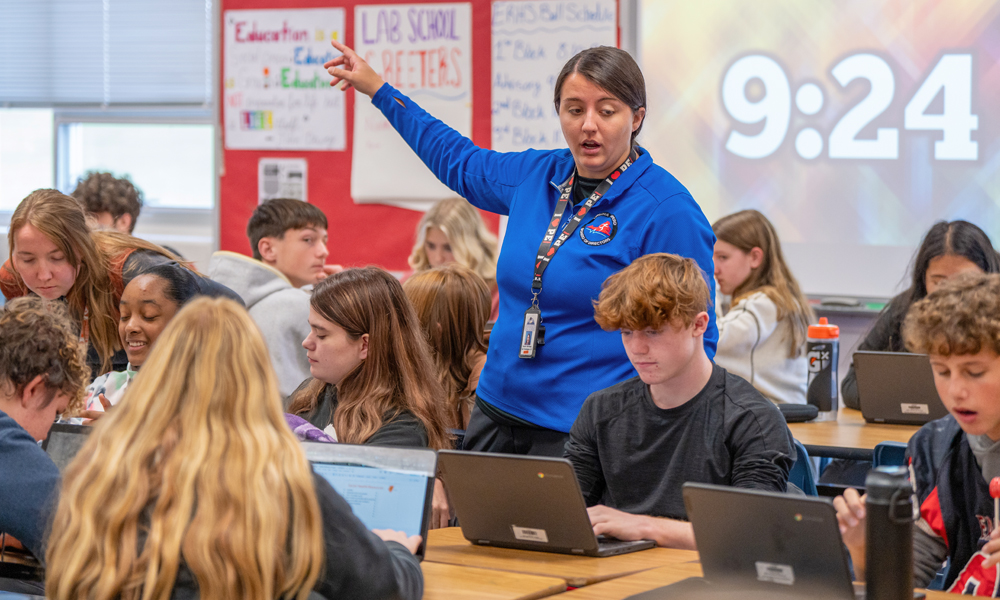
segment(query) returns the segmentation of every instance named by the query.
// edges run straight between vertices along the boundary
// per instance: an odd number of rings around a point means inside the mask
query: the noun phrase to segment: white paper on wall
[[[413,100],[429,113],[468,137],[472,128],[471,41],[471,5],[467,3],[356,6],[355,11],[355,51],[389,83]],[[424,211],[438,200],[456,195],[435,177],[367,98],[359,94],[355,102],[351,195],[357,203],[383,203]]]
[[[344,94],[328,85],[331,79],[322,64],[341,54],[330,45],[331,39],[344,40],[345,10],[341,8],[320,9],[230,10],[224,12],[224,115],[225,147],[230,149],[317,150],[346,150],[346,120]]]
[[[617,46],[617,6],[615,0],[565,1],[525,1],[499,1],[492,4],[492,149],[500,151],[519,151],[529,149],[557,149],[566,147],[553,101],[555,80],[566,61],[583,49],[604,45]]]
[[[258,204],[277,198],[290,198],[308,202],[308,183],[307,162],[305,158],[261,158],[258,163]]]

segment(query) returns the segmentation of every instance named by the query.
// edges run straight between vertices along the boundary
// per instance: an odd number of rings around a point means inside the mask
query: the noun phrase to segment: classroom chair
[[[907,445],[900,442],[887,441],[877,444],[873,451],[873,468],[881,466],[906,466],[905,453]]]
[[[794,441],[796,453],[796,458],[789,472],[789,476],[788,481],[798,487],[808,496],[818,496],[815,478],[808,453],[803,444],[797,440]]]

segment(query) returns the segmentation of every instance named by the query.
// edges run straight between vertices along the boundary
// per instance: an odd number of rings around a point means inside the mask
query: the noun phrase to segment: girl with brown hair
[[[805,404],[808,366],[804,351],[808,326],[814,319],[814,314],[797,281],[786,265],[777,234],[768,219],[757,210],[744,210],[719,219],[713,226],[717,239],[714,250],[715,274],[721,293],[732,296],[731,308],[718,319],[719,343],[715,361],[730,372],[746,379],[773,402]]]
[[[487,346],[484,340],[484,330],[490,310],[490,292],[484,280],[471,270],[456,263],[415,274],[403,284],[403,288],[414,307],[432,351],[438,378],[444,389],[450,428],[465,430],[474,404],[474,397],[480,373],[486,361]]]
[[[330,276],[316,285],[311,297],[309,322],[311,331],[304,343],[313,378],[305,382],[293,393],[288,412],[301,416],[339,441],[356,444],[449,448],[451,444],[441,399],[445,396],[435,375],[429,347],[420,329],[420,323],[400,284],[392,275],[376,267],[347,270]]]
[[[313,589],[328,598],[420,598],[422,585],[419,565],[411,554],[421,539],[396,532],[376,532],[388,545],[366,530],[343,499],[311,469],[296,438],[283,420],[277,383],[260,333],[244,309],[228,299],[200,299],[190,302],[171,320],[130,389],[126,400],[100,420],[67,471],[47,553],[46,594],[53,599],[288,598],[305,599]]]
[[[173,254],[157,245],[118,232],[89,230],[82,208],[76,200],[53,189],[40,189],[29,194],[16,208],[11,218],[8,234],[10,258],[0,268],[0,289],[7,300],[31,293],[50,300],[65,298],[71,313],[79,325],[81,338],[89,343],[88,361],[95,375],[115,369],[123,371],[127,363],[118,338],[118,305],[125,286],[134,275],[153,265],[178,260]],[[238,299],[227,287],[218,294]]]

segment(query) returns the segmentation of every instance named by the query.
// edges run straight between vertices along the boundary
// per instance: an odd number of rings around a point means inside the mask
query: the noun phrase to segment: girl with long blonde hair
[[[420,328],[420,323],[398,280],[381,268],[368,267],[348,270],[330,276],[316,285],[311,297],[309,321],[311,332],[304,342],[312,376],[293,393],[288,412],[301,416],[317,427],[333,435],[338,441],[357,444],[446,448],[452,446],[441,401],[443,393],[434,371],[430,350]]]
[[[82,208],[76,200],[53,189],[40,189],[29,194],[16,208],[11,218],[8,235],[10,258],[0,268],[0,290],[8,300],[31,292],[48,300],[65,298],[72,315],[80,326],[81,336],[93,349],[88,359],[95,375],[109,371],[114,367],[123,368],[127,362],[122,352],[118,338],[118,304],[130,273],[138,271],[151,262],[179,260],[172,253],[154,244],[117,232],[90,232]]]
[[[403,288],[414,307],[426,338],[431,347],[438,378],[444,390],[449,418],[449,427],[464,430],[471,415],[480,372],[485,364],[487,346],[484,340],[484,330],[490,311],[490,291],[482,278],[471,270],[456,263],[418,273],[404,282]]]
[[[806,403],[807,365],[804,353],[808,325],[815,319],[814,314],[797,281],[785,263],[778,236],[769,220],[757,210],[744,210],[719,219],[712,225],[717,241],[714,248],[715,275],[720,293],[732,296],[731,308],[718,318],[719,340],[715,362],[729,371],[744,378],[775,403]]]
[[[456,262],[472,270],[486,282],[491,292],[491,309],[489,320],[494,322],[498,316],[499,298],[497,291],[496,274],[498,251],[498,241],[495,235],[488,230],[479,211],[463,198],[455,197],[439,201],[426,212],[418,224],[415,244],[408,260],[410,267],[417,273]]]
[[[420,597],[421,578],[418,564],[404,547],[381,542],[352,515],[348,506],[324,481],[313,474],[296,439],[284,421],[277,384],[261,335],[244,309],[231,300],[201,298],[188,303],[168,325],[122,403],[100,420],[66,473],[47,554],[46,592],[49,598],[133,599],[202,598],[306,598],[314,588],[326,597]],[[416,546],[415,539],[386,534],[389,538]]]

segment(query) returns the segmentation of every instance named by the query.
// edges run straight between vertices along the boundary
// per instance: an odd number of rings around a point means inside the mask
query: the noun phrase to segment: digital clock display
[[[646,80],[649,109],[639,143],[687,187],[711,221],[737,210],[757,208],[773,221],[806,292],[889,296],[904,283],[907,263],[925,231],[938,220],[966,219],[980,226],[1000,246],[1000,1],[987,0],[757,0],[752,2],[640,0],[638,20],[639,60]]]

